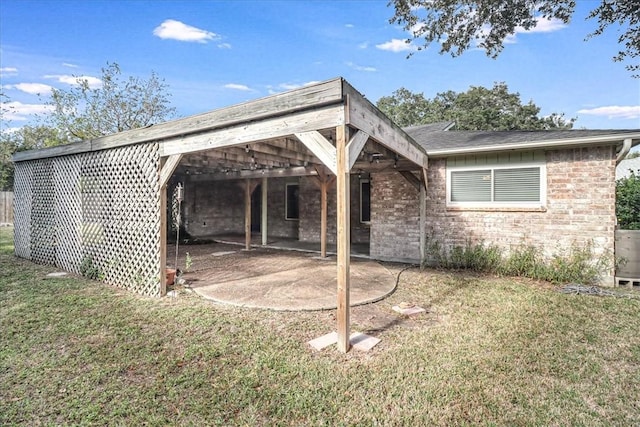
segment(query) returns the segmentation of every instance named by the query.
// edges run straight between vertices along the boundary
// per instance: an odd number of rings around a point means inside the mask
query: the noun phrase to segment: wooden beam
[[[298,149],[304,149],[304,152],[298,151],[293,151],[273,145],[269,142],[265,142],[263,143],[257,143],[249,145],[249,149],[257,153],[263,153],[269,155],[276,156],[280,158],[285,158],[290,161],[297,162],[320,163],[316,157],[315,157],[307,151],[304,145],[300,144]]]
[[[420,190],[422,186],[421,179],[417,178],[412,172],[408,171],[399,171],[400,175],[402,175],[416,190]]]
[[[261,179],[265,177],[270,178],[290,177],[309,176],[318,175],[314,167],[292,167],[290,168],[268,169],[221,172],[203,174],[189,175],[192,182],[202,182],[217,181],[234,180],[252,178],[257,178]]]
[[[105,136],[92,140],[38,150],[32,150],[15,154],[14,161],[20,161],[59,156],[106,149],[138,143],[162,140],[169,138],[180,139],[183,135],[192,134],[198,134],[215,130],[269,120],[277,116],[283,117],[293,115],[300,111],[312,108],[339,104],[343,104],[341,77],[327,81],[224,108],[167,122]],[[311,127],[317,129],[336,126],[332,124],[328,126]],[[178,154],[174,152],[162,155]]]
[[[288,136],[297,133],[302,133],[333,126],[344,124],[344,105],[331,105],[316,109],[297,112],[284,116],[271,117],[260,121],[250,122],[239,125],[210,130],[206,132],[167,139],[160,141],[161,156],[202,151],[218,148],[240,145]]]
[[[247,162],[250,162],[258,164],[270,162],[284,164],[303,166],[305,162],[312,164],[316,163],[319,164],[320,162],[315,156],[296,156],[286,155],[282,153],[280,154],[273,154],[265,153],[266,148],[261,149],[264,151],[255,150],[249,145],[249,152],[247,152],[245,147],[235,146],[237,147],[229,147],[224,149],[225,153],[235,154],[239,157],[243,157],[247,159]],[[279,152],[275,148],[272,152]]]
[[[167,183],[174,171],[180,161],[182,157],[182,154],[173,155],[168,157],[162,167],[160,174],[160,187],[166,187]]]
[[[268,227],[268,178],[264,177],[263,176],[261,186],[261,230],[262,244],[263,246],[267,245]]]
[[[325,166],[335,174],[336,174],[336,148],[321,134],[316,130],[306,132],[298,132],[294,134],[323,164]]]
[[[349,175],[347,163],[348,159],[347,144],[347,126],[337,126],[336,131],[336,150],[337,214],[337,320],[338,350],[346,353],[350,347],[349,339],[350,335],[350,196]]]
[[[422,167],[427,167],[427,155],[425,150],[420,146],[407,134],[390,120],[382,113],[370,102],[344,81],[343,89],[348,98],[347,112],[348,124],[369,134],[372,139],[411,161]]]
[[[357,160],[359,155],[366,143],[370,136],[365,132],[359,130],[351,139],[347,147],[348,153],[348,167],[350,171]]]
[[[425,189],[426,191],[428,188],[428,172],[426,168],[422,168],[422,182]]]

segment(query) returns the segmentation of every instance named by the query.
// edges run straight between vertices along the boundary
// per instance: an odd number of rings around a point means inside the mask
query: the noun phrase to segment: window
[[[286,183],[285,206],[285,220],[299,220],[299,184],[295,183]]]
[[[520,164],[509,164],[447,167],[447,205],[454,207],[543,207],[546,194],[546,171],[544,163],[522,163]]]
[[[365,223],[370,223],[371,219],[371,214],[370,191],[370,180],[366,179],[362,179],[360,182],[360,222]]]

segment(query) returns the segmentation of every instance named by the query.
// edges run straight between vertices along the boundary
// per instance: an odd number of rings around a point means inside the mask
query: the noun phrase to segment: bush
[[[439,242],[432,243],[429,248],[430,262],[424,263],[436,267],[450,269],[466,269],[481,272],[488,272],[505,276],[519,276],[548,281],[556,284],[573,282],[584,284],[592,284],[597,282],[602,273],[606,272],[611,267],[611,257],[606,255],[595,256],[592,243],[582,247],[574,243],[568,251],[557,253],[548,259],[543,255],[540,249],[531,245],[524,245],[512,250],[505,256],[499,247],[482,243],[474,244],[468,241],[464,247],[456,246],[447,251]]]
[[[640,230],[640,175],[636,175],[635,171],[631,171],[631,176],[616,181],[616,215],[619,228],[629,230]]]

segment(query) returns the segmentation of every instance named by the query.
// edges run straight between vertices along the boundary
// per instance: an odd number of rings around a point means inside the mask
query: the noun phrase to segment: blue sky
[[[580,1],[572,21],[568,26],[546,21],[533,32],[521,32],[512,37],[497,60],[490,59],[481,50],[471,50],[457,58],[438,54],[437,44],[407,59],[406,31],[388,22],[394,13],[385,1],[73,1],[69,0],[33,1],[3,0],[0,4],[0,85],[12,103],[11,126],[16,127],[29,122],[32,113],[42,111],[42,96],[50,87],[67,88],[75,82],[72,76],[84,76],[97,83],[101,68],[108,62],[118,62],[125,76],[134,75],[146,78],[154,71],[167,82],[178,117],[195,114],[280,92],[314,82],[342,76],[373,102],[401,87],[432,97],[445,90],[464,91],[471,86],[491,87],[494,82],[505,81],[512,92],[519,92],[524,103],[532,99],[542,110],[542,115],[558,112],[577,118],[576,127],[597,129],[640,128],[640,79],[634,79],[622,64],[613,62],[611,58],[618,50],[619,27],[613,26],[603,35],[584,42],[585,37],[596,27],[596,20],[585,20],[589,11],[598,5],[598,1]]]

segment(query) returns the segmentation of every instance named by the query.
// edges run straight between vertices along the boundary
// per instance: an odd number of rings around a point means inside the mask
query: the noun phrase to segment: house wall
[[[402,176],[396,172],[371,174],[371,231],[370,254],[373,258],[385,260],[419,262],[420,258],[419,205],[419,191]]]
[[[272,178],[268,180],[268,235],[274,237],[296,238],[301,241],[320,242],[321,216],[320,188],[314,181],[316,177],[300,177],[298,178]],[[244,234],[244,183],[239,181],[191,182],[187,179],[185,185],[184,219],[187,232],[196,238],[224,234]],[[357,175],[352,175],[350,180],[351,192],[351,239],[353,243],[367,243],[369,239],[369,225],[360,222],[360,206],[359,179]],[[299,220],[285,220],[285,188],[287,183],[299,183]],[[336,243],[336,197],[334,184],[329,189],[327,196],[328,213],[327,218],[327,242]]]
[[[300,181],[300,230],[299,239],[303,241],[320,242],[321,218],[321,194],[319,186],[313,182],[316,178],[312,177],[302,177]],[[360,178],[356,174],[350,176],[350,205],[351,243],[369,243],[369,224],[360,223]],[[336,212],[336,189],[335,183],[327,190],[327,242],[335,245],[337,232],[336,227],[337,223]]]
[[[547,202],[545,211],[513,211],[482,209],[446,208],[446,159],[429,159],[426,230],[428,243],[437,241],[446,247],[465,245],[467,241],[495,244],[507,250],[525,244],[543,248],[546,256],[570,248],[572,244],[585,245],[592,241],[597,254],[613,254],[615,222],[615,147],[592,147],[549,151],[545,153],[547,172]],[[397,259],[406,258],[419,261],[419,193],[398,174],[377,174],[373,177],[372,199],[371,256],[381,259]]]
[[[187,178],[185,185],[185,197],[184,210],[185,228],[189,234],[195,237],[211,236],[225,234],[244,234],[245,209],[244,194],[244,181],[189,182]],[[280,237],[297,238],[298,230],[298,221],[292,220],[285,220],[285,208],[284,201],[286,182],[297,182],[299,179],[274,178],[268,180],[268,236]],[[261,197],[260,193],[255,193],[253,197]]]

